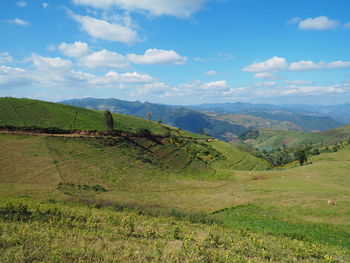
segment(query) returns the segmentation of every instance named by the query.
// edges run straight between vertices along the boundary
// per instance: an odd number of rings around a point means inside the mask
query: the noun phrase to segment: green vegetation
[[[95,131],[105,131],[113,127],[106,127],[106,119],[103,111],[95,111],[59,104],[27,99],[0,98],[0,127],[6,126],[23,127],[58,128],[62,130]],[[177,129],[140,118],[113,113],[113,122],[114,124],[113,129],[124,132],[136,133],[141,129],[147,129],[153,134],[166,135],[170,132],[177,136],[200,138],[207,138],[207,137],[190,133],[186,131]]]
[[[45,203],[35,204],[31,202],[23,203],[9,203],[0,205],[0,224],[2,232],[0,238],[0,262],[243,262],[345,262],[348,256],[347,251],[337,248],[329,252],[330,247],[321,244],[315,245],[310,242],[275,236],[266,239],[266,235],[251,233],[241,229],[209,224],[197,223],[165,216],[155,217],[145,215],[131,211],[116,211],[112,208],[104,209],[61,203]]]
[[[113,117],[110,111],[106,110],[108,111],[105,111],[104,115],[105,117],[105,121],[107,129],[108,133],[109,132],[113,131],[114,127],[114,122]]]
[[[281,147],[276,156],[286,151],[293,158],[298,149],[304,150],[309,160],[302,167],[295,163],[285,165],[284,169],[272,169],[268,162],[232,145],[147,120],[112,113],[116,129],[134,132],[144,136],[65,137],[0,134],[0,262],[310,262],[345,263],[350,261],[350,209],[350,179],[349,174],[350,146],[345,143],[315,148],[309,147],[297,148],[291,152]],[[74,110],[91,123],[81,126],[106,129],[104,112],[95,112],[57,104],[32,101],[39,116],[44,116],[43,107],[50,107],[53,117],[43,122],[20,108],[27,109],[28,100],[2,99],[0,105],[11,112],[11,105],[17,105],[10,115],[1,114],[1,125],[36,125],[43,123],[49,127],[65,128],[70,111]],[[98,116],[99,123],[92,125],[92,116]],[[327,200],[334,200],[337,204],[333,206],[327,205]],[[62,119],[56,119],[54,112],[59,112]],[[165,134],[158,138],[153,134]]]

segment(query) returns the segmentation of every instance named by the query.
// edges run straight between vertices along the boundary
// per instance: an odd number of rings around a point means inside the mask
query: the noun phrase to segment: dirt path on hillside
[[[135,139],[135,140],[144,138],[145,137],[141,137],[122,135],[117,136],[105,135],[93,135],[81,133],[63,134],[59,134],[39,133],[23,131],[14,131],[0,130],[0,134],[11,135],[35,136],[51,137],[55,137],[76,138],[113,138],[126,137],[130,139]],[[177,138],[184,139],[192,139],[199,142],[216,141],[214,140],[218,140],[214,138],[206,139],[202,139],[186,137],[179,137]],[[159,137],[159,139],[163,139],[167,137]]]

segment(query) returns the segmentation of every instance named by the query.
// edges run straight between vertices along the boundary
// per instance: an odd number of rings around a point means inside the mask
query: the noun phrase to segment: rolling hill
[[[350,139],[350,125],[346,125],[337,128],[319,132],[309,133],[294,131],[283,131],[268,129],[258,129],[252,130],[256,132],[250,131],[242,135],[243,142],[252,146],[260,150],[265,150],[269,151],[277,147],[282,147],[286,146],[290,148],[297,147],[303,145],[311,145],[314,147],[323,147],[328,145],[334,145]],[[236,141],[231,143],[237,143],[237,139]],[[252,133],[252,136],[248,135]]]
[[[346,145],[335,153],[323,153],[311,158],[312,164],[289,169],[269,169],[269,164],[230,144],[139,118],[114,114],[116,127],[128,131],[137,131],[142,126],[161,136],[107,136],[85,137],[54,136],[49,134],[16,134],[3,130],[6,134],[0,134],[0,262],[7,262],[177,262],[332,262],[345,263],[350,261],[349,242],[350,234],[349,223],[350,186],[349,175],[350,146]],[[105,129],[103,113],[64,105],[38,101],[14,99],[0,99],[1,126],[12,125],[22,127],[32,125],[65,129]],[[326,200],[334,200],[338,204],[330,207]]]

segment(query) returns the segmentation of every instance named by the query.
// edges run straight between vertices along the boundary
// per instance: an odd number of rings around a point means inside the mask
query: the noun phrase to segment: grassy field
[[[260,255],[251,258],[252,262],[263,262],[272,259],[277,262],[347,262],[350,258],[348,254],[350,233],[350,176],[350,147],[346,147],[335,153],[326,153],[315,157],[311,160],[313,164],[291,169],[263,171],[242,171],[227,166],[220,168],[220,160],[214,160],[209,168],[217,166],[216,173],[195,173],[196,169],[178,170],[178,164],[172,161],[165,161],[167,155],[178,156],[171,153],[171,149],[165,148],[159,159],[147,150],[140,156],[140,151],[130,146],[130,142],[122,141],[113,146],[107,145],[96,139],[76,139],[30,136],[0,135],[0,146],[3,153],[0,158],[0,201],[4,206],[7,201],[26,203],[33,211],[37,209],[32,200],[40,201],[47,205],[47,200],[56,200],[59,209],[75,211],[74,203],[97,203],[108,206],[118,204],[122,207],[134,208],[149,214],[149,220],[153,223],[152,213],[161,213],[155,217],[170,223],[172,219],[167,216],[174,209],[183,213],[203,213],[212,217],[219,223],[214,226],[207,225],[199,227],[181,219],[177,224],[187,224],[188,228],[185,232],[191,234],[192,229],[220,229],[215,235],[227,241],[225,248],[231,242],[238,236],[230,236],[232,232],[248,235],[252,243],[256,245],[261,242],[267,255],[267,259]],[[22,222],[11,221],[2,221],[2,236],[9,238],[10,234],[31,229],[42,223],[34,221]],[[126,247],[135,252],[132,248],[147,243],[147,253],[154,253],[150,249],[156,242],[152,239],[135,240],[131,238],[127,243]],[[230,155],[230,148],[218,142],[212,142],[214,148],[220,151],[226,151],[226,156]],[[204,262],[194,251],[183,254],[187,260],[193,253],[197,255],[191,262]],[[243,262],[247,262],[250,252],[236,254]],[[215,257],[224,262],[224,250],[218,249]],[[131,214],[136,221],[146,219],[138,217],[138,213],[123,211],[126,216]],[[284,240],[283,250],[277,245],[273,245],[273,240]],[[21,244],[29,238],[31,231],[19,238]],[[85,244],[89,235],[83,235],[77,242]],[[337,206],[330,206],[326,203],[328,199],[337,201]],[[161,241],[160,250],[164,251],[167,239]],[[51,227],[49,223],[41,234],[45,236]],[[105,260],[110,256],[106,250],[100,260]],[[160,155],[160,146],[154,146],[154,151]],[[89,226],[85,226],[82,231],[92,232]],[[198,234],[196,242],[201,242],[203,236]],[[60,235],[60,240],[68,231],[68,227]],[[300,252],[303,256],[293,254],[292,249]],[[131,253],[133,258],[144,256]],[[257,235],[261,241],[253,243]],[[21,250],[18,255],[24,256],[25,251]],[[79,208],[88,213],[89,208]],[[165,168],[164,163],[174,164]],[[5,254],[11,253],[8,247]],[[152,144],[144,141],[143,145]],[[33,254],[40,252],[33,250]],[[8,259],[4,262],[12,262]]]
[[[67,138],[40,136],[0,135],[0,262],[322,262],[350,262],[350,145],[345,146],[337,152],[321,154],[310,158],[310,164],[287,169],[271,169],[268,163],[224,142],[199,140],[172,137],[163,139],[118,137],[114,138]],[[326,200],[334,200],[338,204],[330,207]],[[150,121],[139,119],[149,125]]]

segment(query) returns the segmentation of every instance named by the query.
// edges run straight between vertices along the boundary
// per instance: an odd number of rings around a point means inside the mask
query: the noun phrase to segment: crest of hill
[[[103,111],[97,111],[61,104],[29,99],[5,98],[0,98],[0,126],[29,127],[51,128],[55,127],[64,130],[88,130],[105,131],[106,127]],[[148,129],[152,134],[163,135],[169,133],[169,130],[176,133],[175,136],[180,136],[198,138],[205,138],[207,137],[185,131],[162,125],[157,122],[146,120],[142,118],[121,114],[113,113],[114,125],[115,129],[125,132],[136,132],[141,129]]]

